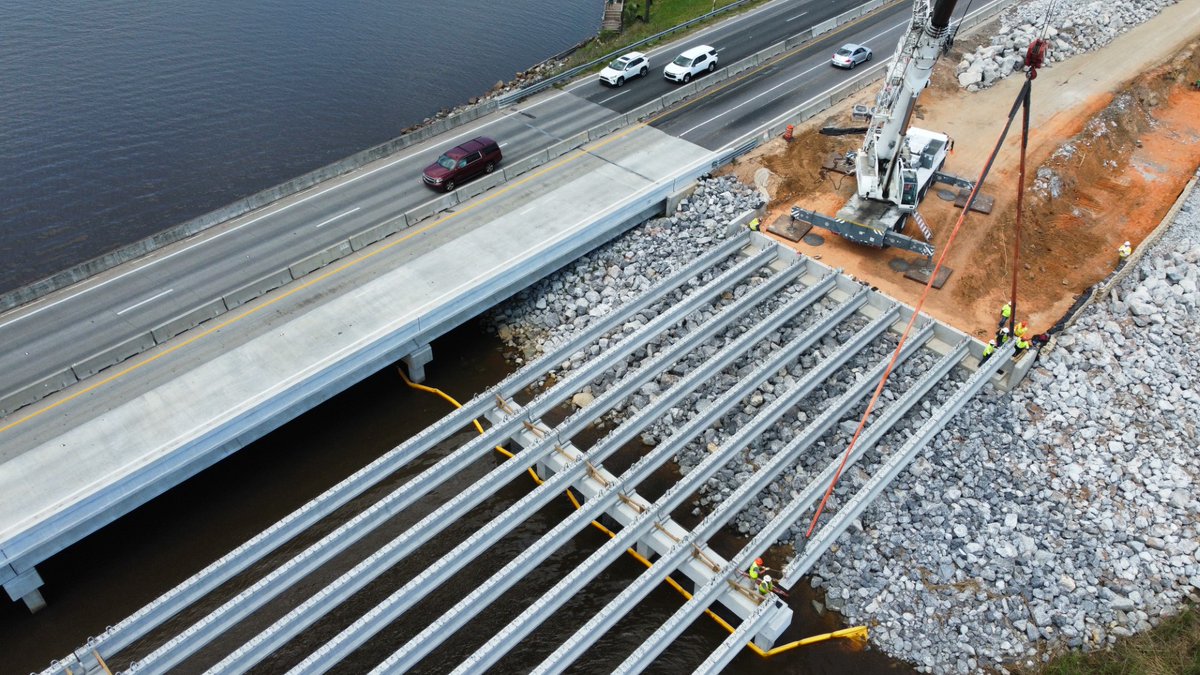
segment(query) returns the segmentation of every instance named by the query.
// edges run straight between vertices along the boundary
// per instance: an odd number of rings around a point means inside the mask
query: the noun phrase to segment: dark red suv
[[[491,173],[500,162],[502,158],[500,147],[492,138],[479,137],[452,148],[441,155],[438,160],[423,170],[423,182],[430,187],[448,192],[470,179],[482,173]]]

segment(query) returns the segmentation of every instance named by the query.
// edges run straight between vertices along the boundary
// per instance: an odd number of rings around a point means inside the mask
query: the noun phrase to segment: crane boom
[[[949,25],[957,0],[915,0],[912,19],[891,63],[876,102],[866,137],[855,159],[858,194],[861,198],[892,203],[905,213],[913,211],[934,173],[944,162],[949,139],[945,135],[907,127],[917,99],[929,82],[934,65],[943,51],[950,34]]]

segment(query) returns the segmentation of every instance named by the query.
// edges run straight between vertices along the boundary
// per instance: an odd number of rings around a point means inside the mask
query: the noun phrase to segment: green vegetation
[[[1192,605],[1176,616],[1167,619],[1151,631],[1119,641],[1110,651],[1084,653],[1073,651],[1061,654],[1039,671],[1043,675],[1200,675],[1200,609]]]
[[[604,32],[590,40],[568,58],[566,68],[575,67],[594,60],[650,36],[720,8],[733,4],[737,0],[652,0],[649,23],[642,21],[645,0],[626,0],[624,28],[621,32]],[[765,0],[753,0],[740,8],[718,16],[717,18],[689,28],[689,32],[716,21],[723,20],[739,12],[767,2]],[[669,40],[683,36],[688,31],[681,31],[665,38]],[[648,50],[648,46],[639,47],[640,51]]]

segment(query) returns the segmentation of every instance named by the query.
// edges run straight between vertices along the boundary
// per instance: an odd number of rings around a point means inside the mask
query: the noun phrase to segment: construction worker
[[[1047,333],[1041,333],[1043,334],[1034,335],[1030,340],[1031,344],[1036,347],[1040,347],[1048,343],[1050,339],[1050,335]]]
[[[1127,258],[1132,252],[1131,245],[1129,241],[1125,241],[1118,249],[1119,257],[1123,260]]]
[[[771,593],[774,586],[770,575],[764,575],[762,582],[758,586],[758,591],[761,595],[765,596]]]
[[[986,362],[995,351],[997,346],[995,338],[993,339],[986,344],[981,357],[980,363]]]
[[[1014,358],[1018,357],[1032,345],[1025,337],[1016,337],[1016,348],[1014,352]]]
[[[752,581],[756,581],[766,568],[764,566],[763,560],[761,557],[756,559],[751,565],[748,571],[748,576]]]
[[[748,226],[751,231],[760,231],[760,220],[756,217],[749,222]]]
[[[1027,324],[1023,321],[1016,324],[1013,330],[1013,334],[1018,338],[1022,338],[1026,336],[1028,332]]]
[[[1000,312],[1001,318],[998,327],[1003,327],[1008,322],[1012,315],[1012,307],[1011,302],[1006,302],[1002,307]]]
[[[998,332],[995,340],[998,346],[1001,346],[1007,343],[1010,338],[1009,330],[1007,326],[1002,326]]]

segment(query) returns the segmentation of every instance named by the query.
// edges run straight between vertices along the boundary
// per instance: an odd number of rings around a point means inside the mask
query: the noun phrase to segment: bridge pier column
[[[761,631],[754,638],[754,644],[765,650],[770,650],[790,624],[793,617],[793,610],[776,597],[771,600],[775,605],[776,609]]]
[[[35,568],[30,568],[5,582],[4,587],[13,601],[23,600],[31,613],[36,613],[45,607],[46,603],[39,589],[44,583]]]
[[[416,383],[422,383],[425,379],[425,375],[424,366],[432,361],[432,350],[430,345],[427,344],[420,347],[412,353],[406,356],[402,359],[407,368],[409,378]]]

